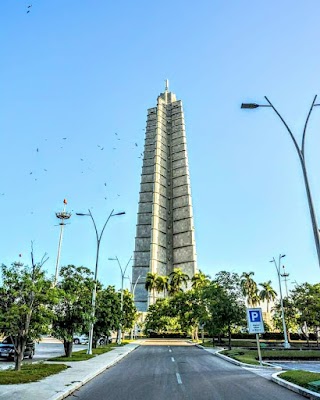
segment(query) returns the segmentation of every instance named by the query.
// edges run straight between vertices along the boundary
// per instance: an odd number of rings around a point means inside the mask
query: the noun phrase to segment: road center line
[[[178,384],[182,384],[182,382],[181,377],[179,373],[176,373],[176,376]]]
[[[171,357],[172,362],[176,361],[174,359],[174,357]]]

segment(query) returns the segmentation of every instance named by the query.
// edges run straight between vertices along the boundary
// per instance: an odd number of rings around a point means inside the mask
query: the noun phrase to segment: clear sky
[[[268,261],[282,253],[291,282],[318,282],[320,275],[301,170],[296,152],[285,129],[271,109],[240,110],[242,101],[263,102],[266,94],[282,114],[300,141],[303,125],[314,95],[320,93],[320,4],[318,0],[299,2],[271,0],[267,2],[237,1],[123,1],[111,2],[103,0],[2,0],[0,19],[1,44],[0,49],[0,141],[1,147],[0,190],[1,224],[0,262],[8,264],[18,259],[30,264],[30,243],[33,239],[37,260],[47,251],[50,258],[45,267],[50,274],[54,273],[59,235],[55,212],[62,209],[64,197],[68,200],[67,210],[74,213],[65,229],[60,264],[84,265],[93,268],[95,260],[95,236],[90,218],[75,216],[75,212],[86,212],[90,207],[100,229],[112,209],[125,211],[127,215],[112,218],[105,231],[100,254],[99,279],[105,284],[121,285],[118,265],[107,258],[117,256],[124,265],[133,254],[141,168],[147,108],[155,106],[157,97],[164,89],[164,79],[170,79],[170,88],[184,104],[199,268],[212,276],[220,270],[255,272],[257,283],[271,279],[277,289],[276,270]],[[316,212],[320,221],[320,106],[311,115],[306,144],[306,157]]]

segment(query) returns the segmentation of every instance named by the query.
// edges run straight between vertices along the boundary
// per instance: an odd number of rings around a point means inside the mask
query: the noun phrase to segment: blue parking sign
[[[262,315],[262,309],[260,308],[248,308],[247,311],[247,315],[248,327],[249,333],[256,333],[256,334],[265,332],[264,327]]]

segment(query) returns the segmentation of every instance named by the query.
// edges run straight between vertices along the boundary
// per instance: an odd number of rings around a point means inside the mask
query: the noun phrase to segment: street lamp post
[[[133,298],[133,303],[135,300],[135,291],[139,278],[140,280],[141,275],[139,275],[136,280],[136,281],[133,286],[133,281],[132,283],[129,276],[126,278],[129,279],[131,291]],[[133,329],[131,329],[131,340],[133,340]],[[134,330],[136,333],[136,322],[134,326]]]
[[[66,225],[65,220],[67,220],[71,217],[71,213],[67,212],[66,211],[67,200],[65,198],[63,202],[64,203],[64,207],[62,212],[56,212],[56,216],[61,222],[59,223],[60,227],[60,231],[58,249],[55,273],[54,286],[56,286],[58,280],[59,270],[59,266],[61,250],[63,234],[64,226]]]
[[[108,260],[115,261],[117,261],[118,264],[121,272],[121,307],[121,317],[119,325],[118,334],[117,344],[119,345],[121,344],[122,328],[123,307],[123,286],[125,275],[125,273],[129,264],[132,259],[132,256],[127,263],[125,268],[123,269],[117,256],[114,258],[108,258]]]
[[[312,110],[316,106],[320,106],[320,104],[315,104],[316,99],[318,95],[315,95],[305,122],[302,138],[301,147],[299,147],[298,143],[289,127],[283,118],[267,97],[265,96],[266,101],[270,104],[261,105],[256,103],[242,103],[241,108],[244,109],[254,109],[260,107],[271,107],[278,116],[286,128],[293,142],[295,148],[299,157],[300,162],[303,174],[305,187],[311,219],[312,226],[316,248],[318,259],[318,263],[320,268],[320,241],[318,225],[312,199],[305,160],[305,140],[307,127]]]
[[[114,213],[113,214],[114,210],[112,210],[103,226],[99,236],[95,221],[92,214],[90,208],[87,213],[76,213],[77,216],[90,216],[93,223],[96,235],[97,246],[96,253],[95,273],[94,276],[94,285],[92,295],[92,321],[90,327],[89,334],[88,347],[87,354],[92,354],[93,333],[94,327],[95,308],[96,302],[97,281],[98,267],[99,255],[100,245],[103,233],[107,224],[111,217],[125,214],[125,212]]]
[[[284,313],[283,298],[282,293],[281,282],[280,275],[281,277],[280,271],[280,267],[281,259],[285,257],[285,255],[281,255],[281,253],[279,256],[279,260],[278,265],[274,257],[273,258],[270,262],[274,263],[275,266],[277,271],[279,284],[280,299],[281,309],[282,322],[283,326],[284,336],[284,347],[286,348],[290,348],[290,345],[288,341],[287,332],[286,326]]]

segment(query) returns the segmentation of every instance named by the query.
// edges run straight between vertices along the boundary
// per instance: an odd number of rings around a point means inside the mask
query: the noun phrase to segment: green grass
[[[38,381],[42,379],[51,375],[56,374],[68,368],[68,366],[61,364],[46,364],[41,363],[37,364],[23,364],[20,371],[14,371],[13,369],[5,370],[0,371],[0,385],[28,383]]]
[[[72,353],[72,357],[67,357],[63,356],[52,358],[51,357],[48,361],[60,362],[63,361],[63,362],[84,361],[105,353],[111,351],[113,348],[125,345],[129,343],[128,341],[124,341],[120,344],[122,345],[116,345],[118,344],[114,343],[108,345],[97,347],[99,348],[92,349],[92,355],[87,354],[87,350],[76,351]]]
[[[308,351],[310,350],[269,350],[261,349],[262,359],[265,360],[320,360],[320,351],[314,350]],[[258,352],[255,350],[249,350],[244,348],[242,349],[238,349],[226,350],[221,353],[237,360],[241,362],[252,364],[259,364],[258,359]]]
[[[286,380],[290,382],[309,389],[308,384],[311,382],[315,381],[320,380],[320,373],[316,373],[307,371],[299,370],[293,370],[291,371],[287,371],[279,375],[280,378]]]

